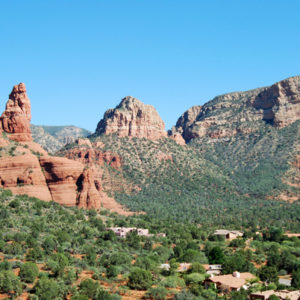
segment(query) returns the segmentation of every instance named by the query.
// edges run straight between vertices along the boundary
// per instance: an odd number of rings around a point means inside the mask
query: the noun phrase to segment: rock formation
[[[97,209],[101,207],[101,197],[95,185],[95,181],[93,172],[91,169],[87,168],[83,172],[80,177],[78,182],[79,188],[79,194],[77,198],[77,206],[81,208],[95,208]]]
[[[40,163],[44,171],[47,184],[49,188],[52,198],[56,202],[69,206],[75,206],[77,202],[77,193],[78,187],[77,183],[83,171],[84,166],[81,163],[70,160],[66,158],[58,157],[54,157],[49,156],[40,158]]]
[[[30,107],[30,102],[27,96],[25,84],[21,82],[19,85],[15,85],[11,93],[7,102],[5,111],[3,113],[0,118],[0,129],[5,132],[9,134],[9,138],[16,141],[32,141],[31,133],[30,128],[31,112]]]
[[[118,106],[114,109],[110,109],[106,111],[102,120],[98,124],[96,130],[95,135],[108,134],[116,133],[119,137],[129,137],[146,138],[152,140],[156,140],[162,137],[166,137],[165,125],[164,123],[153,106],[147,105],[135,98],[129,96],[124,98]]]
[[[171,133],[173,132],[171,131],[169,135],[170,138],[172,139],[178,144],[183,146],[187,144],[186,143],[183,137],[181,136],[183,135],[178,132]]]
[[[274,125],[279,128],[287,126],[300,118],[300,76],[295,76],[279,82],[269,87],[256,89],[244,92],[236,92],[223,95],[215,98],[202,106],[194,106],[184,113],[178,120],[175,127],[172,130],[172,134],[180,133],[187,142],[195,138],[224,139],[240,134],[248,134],[255,131],[259,126],[259,122],[263,121]]]
[[[121,163],[121,159],[117,156],[109,152],[94,150],[91,143],[88,139],[81,139],[77,140],[78,148],[70,152],[70,158],[50,156],[41,146],[33,142],[31,137],[30,126],[31,113],[30,108],[30,102],[27,96],[25,86],[22,82],[21,84],[14,86],[13,90],[9,97],[5,110],[0,119],[0,188],[9,188],[13,193],[20,194],[27,194],[41,199],[47,201],[54,201],[69,206],[77,206],[85,208],[93,208],[97,209],[101,207],[108,208],[121,214],[130,214],[130,212],[124,210],[122,206],[116,202],[113,198],[108,197],[101,187],[101,175],[92,165],[93,159],[97,160],[99,165],[107,163],[116,168],[120,167]],[[7,133],[6,137],[3,132]]]
[[[80,162],[86,164],[90,164],[90,163],[102,166],[105,164],[107,164],[116,169],[120,168],[122,164],[120,156],[109,151],[104,151],[90,147],[92,148],[81,147],[78,147],[70,149],[64,153],[64,156],[70,159],[79,161]]]
[[[300,76],[296,76],[279,82],[264,90],[257,96],[253,102],[253,107],[259,110],[262,116],[263,120],[273,124],[277,127],[284,127],[294,122],[300,118]]]
[[[177,132],[182,132],[184,128],[188,127],[193,124],[201,111],[201,107],[202,108],[199,104],[199,106],[194,106],[189,109],[181,115],[177,121],[176,126]]]
[[[10,189],[13,193],[20,194],[27,194],[39,198],[43,200],[48,201],[52,200],[52,198],[46,183],[45,178],[42,172],[38,157],[30,153],[29,153],[24,155],[17,155],[10,157],[4,157],[0,159],[0,187]]]

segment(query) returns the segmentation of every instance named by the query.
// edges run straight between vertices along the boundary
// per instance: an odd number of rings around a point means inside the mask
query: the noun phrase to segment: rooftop
[[[246,272],[244,273],[238,273],[239,275],[239,277],[235,276],[232,274],[216,276],[209,278],[209,280],[215,283],[218,283],[224,286],[227,286],[231,288],[236,288],[236,289],[240,288],[247,283],[247,280],[253,279],[256,277],[250,273]]]

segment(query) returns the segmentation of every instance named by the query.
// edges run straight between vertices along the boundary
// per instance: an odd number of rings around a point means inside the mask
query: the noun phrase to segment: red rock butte
[[[139,100],[128,95],[127,97],[123,98],[120,104],[114,109],[110,109],[106,111],[102,120],[98,124],[96,130],[95,135],[108,134],[116,133],[120,137],[127,137],[146,138],[150,140],[156,140],[167,136],[167,132],[165,130],[165,124],[153,106],[144,104]]]

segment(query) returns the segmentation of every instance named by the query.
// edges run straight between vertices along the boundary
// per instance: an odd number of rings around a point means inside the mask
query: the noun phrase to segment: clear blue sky
[[[159,0],[79,0],[25,0],[0,0],[0,108],[2,112],[12,86],[20,82],[25,82],[32,105],[32,123],[47,125],[66,125],[73,124],[93,131],[106,109],[115,107],[124,96],[131,95],[156,108],[169,129],[183,112],[191,106],[205,103],[216,95],[239,90],[245,90],[267,85],[288,77],[300,74],[300,0],[218,0],[195,1]]]

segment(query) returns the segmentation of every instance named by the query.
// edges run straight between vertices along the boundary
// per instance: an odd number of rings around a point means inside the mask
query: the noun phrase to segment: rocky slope
[[[175,214],[182,217],[185,213],[191,215],[200,214],[199,207],[214,204],[215,209],[219,204],[215,200],[224,201],[224,209],[232,208],[230,202],[238,196],[239,206],[247,200],[250,208],[256,200],[262,203],[273,199],[297,202],[299,198],[299,169],[298,165],[300,133],[299,129],[300,117],[299,97],[300,93],[299,75],[276,83],[271,86],[243,92],[234,92],[217,97],[202,106],[193,106],[180,117],[168,136],[177,141],[177,146],[169,139],[162,138],[145,141],[133,137],[145,137],[146,135],[132,135],[127,120],[138,120],[138,110],[128,109],[123,102],[115,109],[107,111],[103,119],[99,122],[93,142],[104,143],[103,149],[117,154],[122,162],[119,175],[111,173],[111,177],[119,177],[118,188],[104,184],[104,189],[108,189],[121,202],[135,209],[160,214],[172,206],[177,208]],[[120,192],[120,188],[127,185],[133,188],[126,191]],[[143,119],[139,126],[145,126],[150,123]],[[117,136],[109,134],[117,132]]]
[[[32,137],[35,142],[39,144],[50,153],[54,153],[61,149],[64,146],[69,143],[73,143],[77,139],[80,137],[85,137],[91,134],[91,132],[85,129],[74,126],[47,126],[35,125],[31,124]]]
[[[118,106],[114,109],[110,109],[106,111],[102,120],[98,124],[96,129],[95,136],[103,134],[109,134],[116,133],[120,137],[129,137],[146,138],[150,140],[155,140],[167,136],[164,123],[153,106],[144,104],[139,100],[130,96],[124,98]]]
[[[299,197],[299,168],[295,167],[299,155],[300,127],[300,75],[276,83],[272,86],[244,92],[237,92],[223,95],[215,98],[202,106],[194,107],[183,114],[178,120],[176,126],[172,129],[172,133],[180,133],[190,146],[199,149],[205,158],[219,165],[221,169],[227,170],[233,174],[231,178],[236,184],[239,191],[247,193],[261,194],[264,189],[264,194],[269,194],[283,200],[296,201]],[[290,186],[282,187],[283,182]]]
[[[33,142],[30,133],[30,102],[27,96],[25,85],[22,83],[13,88],[13,92],[10,94],[6,109],[1,118],[0,157],[0,187],[10,189],[13,193],[20,194],[27,194],[41,199],[47,201],[54,201],[64,205],[98,209],[102,207],[111,209],[120,213],[130,214],[117,203],[102,190],[101,185],[101,178],[94,178],[94,167],[70,159],[59,157],[49,156],[47,152],[39,145]]]

